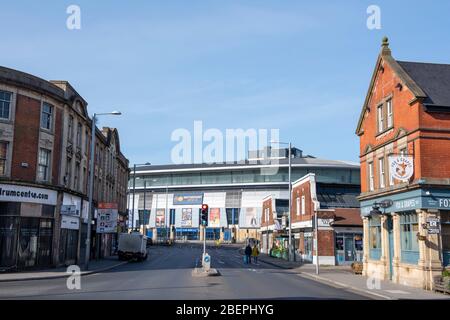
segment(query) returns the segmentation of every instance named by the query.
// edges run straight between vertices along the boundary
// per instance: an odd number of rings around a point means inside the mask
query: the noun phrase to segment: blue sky
[[[122,150],[132,163],[150,162],[156,164],[171,163],[170,153],[175,144],[170,139],[172,131],[178,128],[192,129],[194,120],[202,120],[204,128],[280,129],[280,139],[292,142],[306,153],[323,158],[358,161],[359,143],[354,132],[383,36],[388,35],[395,59],[404,60],[449,63],[450,2],[446,1],[271,1],[182,1],[19,1],[2,2],[0,13],[0,28],[3,32],[0,54],[0,65],[27,72],[43,78],[68,80],[89,103],[89,113],[121,109],[122,117],[104,117],[98,124],[119,128]],[[71,3],[81,7],[81,30],[67,30],[66,25],[66,9]],[[367,7],[372,4],[380,6],[382,30],[370,30],[366,27]]]

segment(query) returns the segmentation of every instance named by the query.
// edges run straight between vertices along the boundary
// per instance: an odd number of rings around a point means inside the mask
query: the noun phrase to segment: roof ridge
[[[395,60],[399,63],[408,63],[423,64],[440,65],[449,66],[450,68],[450,63],[442,63],[426,62],[411,61]]]

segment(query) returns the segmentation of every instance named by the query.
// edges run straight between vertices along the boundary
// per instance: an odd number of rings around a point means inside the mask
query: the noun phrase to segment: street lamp
[[[144,163],[146,164],[134,164],[133,167],[133,188],[132,207],[132,230],[134,230],[134,226],[135,218],[134,220],[135,206],[135,189],[136,171],[136,167],[139,166],[147,166],[152,164],[148,162]],[[145,186],[144,188],[144,198],[145,196]]]
[[[270,141],[271,144],[288,145],[288,161],[289,167],[288,171],[289,191],[289,209],[288,222],[289,230],[288,234],[289,238],[288,240],[289,252],[288,257],[289,261],[293,261],[292,235],[291,220],[292,202],[291,197],[292,199],[291,190],[292,186],[291,177],[292,164],[291,159],[292,146],[291,142]]]
[[[106,115],[121,115],[121,111],[115,111],[107,113],[94,113],[92,118],[91,127],[91,140],[90,161],[90,165],[89,188],[89,193],[88,198],[89,196],[88,215],[88,223],[86,245],[85,261],[84,265],[86,270],[88,270],[89,266],[90,253],[91,245],[90,240],[91,242],[91,229],[93,202],[93,195],[94,173],[95,146],[96,128],[96,120],[97,116]]]

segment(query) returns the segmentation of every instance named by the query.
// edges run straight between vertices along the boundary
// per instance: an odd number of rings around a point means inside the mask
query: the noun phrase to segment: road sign
[[[439,234],[440,232],[440,224],[439,226],[440,221],[439,218],[435,217],[429,217],[426,219],[427,223],[427,228],[428,234]]]
[[[202,260],[202,264],[203,268],[205,271],[209,271],[210,270],[211,258],[209,254],[205,253],[206,254],[203,254]]]
[[[62,214],[69,215],[78,215],[78,213],[76,205],[61,205],[61,209],[60,213]]]

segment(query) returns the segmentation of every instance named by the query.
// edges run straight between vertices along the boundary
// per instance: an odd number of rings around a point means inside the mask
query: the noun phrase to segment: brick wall
[[[319,229],[318,241],[319,251],[319,256],[334,256],[335,254],[335,248],[334,231],[332,230],[321,230]]]
[[[62,158],[62,146],[63,124],[63,113],[59,108],[55,108],[55,123],[54,142],[52,166],[52,181],[53,185],[59,185],[59,180],[60,170]]]
[[[305,181],[305,182],[299,185],[294,186],[292,190],[292,213],[291,211],[292,223],[297,222],[310,220],[314,209],[311,197],[311,185],[309,181]],[[297,215],[297,198],[301,199],[299,200],[301,207],[301,202],[302,196],[305,196],[305,212],[303,215],[300,210],[300,215]]]
[[[40,101],[35,99],[18,94],[17,97],[14,132],[14,148],[12,155],[11,178],[23,180],[31,182],[35,182],[36,178],[37,159],[39,140],[40,116]],[[28,167],[24,169],[21,165],[21,163],[28,163]]]
[[[263,205],[261,221],[261,225],[262,227],[266,227],[269,225],[270,225],[274,224],[273,217],[272,198],[266,199],[268,200],[263,201]],[[266,218],[266,213],[265,215],[266,209],[270,210],[269,211],[269,223],[265,220]]]
[[[394,154],[400,152],[398,142],[403,136],[399,133],[406,132],[408,153],[414,156],[415,171],[411,181],[423,178],[439,179],[450,176],[450,159],[447,155],[450,149],[450,114],[426,112],[420,101],[413,102],[415,97],[405,85],[401,89],[396,85],[402,82],[388,64],[384,63],[384,71],[378,70],[376,74],[376,79],[372,91],[367,110],[364,115],[362,126],[363,134],[360,135],[361,185],[361,191],[364,193],[369,191],[368,165],[367,148],[375,150],[392,142]],[[393,118],[394,128],[382,134],[378,134],[377,127],[377,107],[385,98],[392,96],[393,106]],[[379,187],[378,162],[376,155],[373,159],[374,171],[374,179],[375,191]],[[385,161],[386,172],[385,181],[388,186],[388,165]]]

